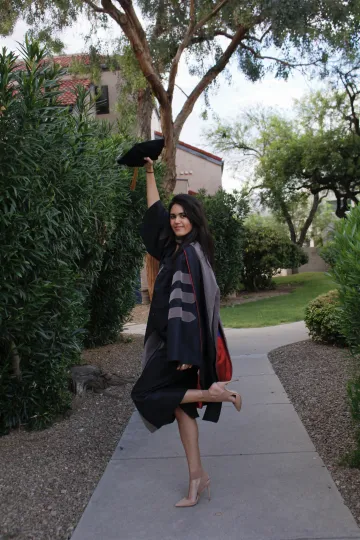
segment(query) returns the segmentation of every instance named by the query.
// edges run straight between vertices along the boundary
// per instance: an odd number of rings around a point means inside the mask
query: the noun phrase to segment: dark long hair
[[[174,204],[178,204],[182,207],[193,227],[191,231],[186,235],[181,243],[182,248],[193,242],[198,242],[201,246],[212,267],[214,266],[214,242],[209,229],[208,223],[202,203],[194,196],[186,194],[179,194],[174,196],[169,206],[169,214]],[[175,241],[176,237],[170,226],[170,233],[171,239]]]

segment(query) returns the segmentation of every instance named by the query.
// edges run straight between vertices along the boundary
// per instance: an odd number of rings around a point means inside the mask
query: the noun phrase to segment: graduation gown
[[[175,253],[176,243],[171,241],[169,215],[159,200],[148,209],[145,215],[141,232],[147,251],[160,261],[160,269],[154,285],[154,292],[145,337],[143,363],[143,371],[132,392],[132,398],[145,423],[151,431],[174,421],[176,407],[180,407],[194,419],[198,416],[197,408],[203,405],[195,403],[181,404],[184,395],[188,389],[209,388],[214,381],[231,379],[232,370],[231,361],[219,316],[219,291],[214,274],[199,244],[195,243],[180,249]],[[221,403],[207,403],[203,419],[216,422],[220,415]],[[179,364],[188,364],[193,367],[183,371],[176,370]]]

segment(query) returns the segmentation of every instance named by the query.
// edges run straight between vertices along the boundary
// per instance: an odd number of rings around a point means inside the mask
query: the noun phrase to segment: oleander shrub
[[[117,338],[129,316],[136,302],[136,291],[142,266],[144,261],[145,249],[139,234],[139,227],[146,209],[145,179],[141,175],[136,191],[128,191],[125,197],[121,194],[114,199],[114,224],[112,233],[108,238],[102,260],[101,270],[93,281],[89,296],[90,319],[87,328],[87,334],[85,344],[89,346],[98,346],[114,342]],[[161,171],[155,166],[157,178],[161,177]]]
[[[330,273],[335,282],[338,286],[339,292],[341,315],[341,329],[353,354],[360,357],[360,206],[356,206],[348,212],[347,217],[339,222],[336,227],[334,238],[331,244],[331,256],[332,260]]]
[[[339,346],[346,346],[346,339],[341,330],[341,315],[339,294],[338,290],[332,290],[319,296],[310,302],[305,311],[305,323],[309,331],[311,338],[316,341]]]
[[[239,193],[235,192],[230,194],[221,189],[213,195],[209,195],[202,191],[197,195],[203,203],[208,221],[210,230],[214,239],[215,247],[215,272],[221,295],[226,296],[238,289],[242,274],[243,268],[243,257],[245,237],[244,220],[249,210],[248,201]]]
[[[60,68],[46,61],[46,51],[35,42],[26,41],[22,49],[22,64],[15,54],[3,50],[0,54],[0,316],[0,433],[7,433],[12,427],[23,425],[29,428],[45,427],[70,407],[71,398],[68,389],[69,367],[78,362],[87,331],[97,332],[100,325],[102,342],[113,339],[114,327],[120,328],[132,306],[133,285],[142,263],[142,248],[138,231],[141,209],[141,191],[130,193],[131,172],[116,166],[115,159],[120,146],[129,142],[112,135],[108,126],[91,119],[91,102],[89,94],[82,88],[78,88],[73,115],[61,102],[59,82],[64,73]],[[104,315],[96,315],[105,302],[102,313],[111,312],[113,326],[106,327]],[[101,301],[95,286],[99,285],[107,300]]]
[[[341,317],[341,328],[354,359],[355,368],[354,373],[348,383],[347,388],[352,416],[357,427],[356,438],[357,447],[346,456],[346,461],[349,466],[360,468],[360,431],[359,427],[360,415],[360,291],[360,206],[355,206],[347,213],[346,218],[338,222],[333,240],[331,244],[331,269],[330,273],[337,285],[339,290],[340,311]]]
[[[296,268],[308,262],[308,258],[302,248],[292,243],[285,233],[279,228],[275,228],[262,219],[250,219],[245,222],[245,237],[243,258],[244,262],[241,280],[244,288],[249,291],[253,291],[276,288],[272,278],[278,273],[280,268]]]

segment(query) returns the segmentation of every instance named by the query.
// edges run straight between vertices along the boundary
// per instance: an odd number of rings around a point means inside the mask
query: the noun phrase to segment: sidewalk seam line
[[[227,454],[202,454],[201,458],[202,457],[226,457],[249,456],[255,456],[278,455],[299,454],[310,453],[315,454],[320,457],[316,450],[302,450],[300,451],[274,452],[254,453]],[[143,457],[131,457],[117,458],[112,457],[111,461],[141,460],[167,459],[184,459],[187,457],[185,456],[165,456]]]

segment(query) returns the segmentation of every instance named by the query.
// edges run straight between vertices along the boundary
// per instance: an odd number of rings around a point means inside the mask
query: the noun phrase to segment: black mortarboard
[[[120,165],[126,165],[130,167],[140,167],[145,165],[144,158],[148,157],[154,161],[158,158],[164,146],[164,138],[160,139],[157,139],[135,144],[125,155],[117,157],[117,163]]]
[[[130,189],[134,190],[136,185],[136,181],[138,172],[138,167],[143,167],[146,163],[143,158],[148,157],[154,161],[158,159],[164,146],[164,140],[163,138],[157,139],[135,144],[129,151],[122,156],[117,157],[117,163],[120,165],[125,165],[131,167],[135,167],[132,183]]]

